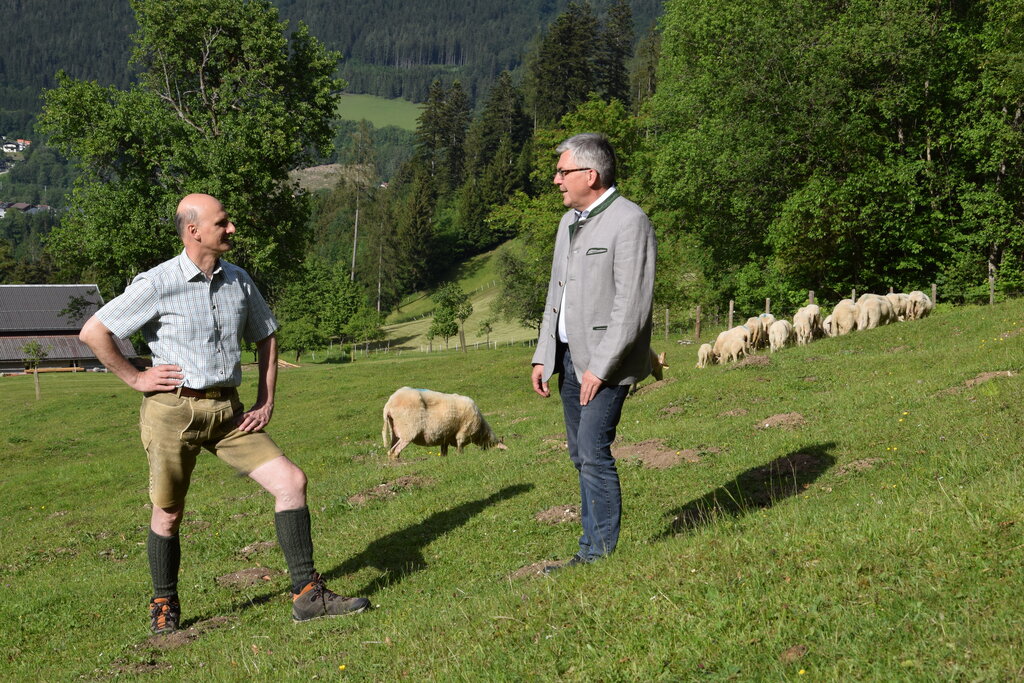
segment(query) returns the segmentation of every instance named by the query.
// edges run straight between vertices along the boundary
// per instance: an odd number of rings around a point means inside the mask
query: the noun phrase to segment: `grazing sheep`
[[[703,368],[712,365],[716,362],[716,357],[712,345],[708,343],[703,343],[698,350],[698,361],[696,367],[699,368]]]
[[[411,443],[424,446],[439,446],[442,455],[447,455],[448,446],[455,445],[460,453],[464,445],[472,443],[484,449],[494,447],[505,450],[505,445],[497,438],[472,399],[459,395],[402,387],[393,393],[384,406],[382,437],[385,445],[390,447],[388,454],[390,460],[397,460],[401,451]]]
[[[823,321],[822,324],[822,328],[825,335],[829,337],[833,337],[837,336],[833,315],[829,314]]]
[[[796,335],[798,345],[805,345],[811,342],[815,337],[820,336],[821,330],[821,325],[820,308],[815,304],[810,304],[801,308],[794,314],[793,325]]]
[[[751,317],[742,325],[750,331],[750,337],[748,349],[755,349],[763,347],[766,341],[766,334],[759,317]]]
[[[934,308],[934,304],[928,296],[919,290],[916,290],[909,293],[908,297],[909,301],[908,319],[921,319],[928,316]]]
[[[763,332],[763,338],[762,345],[768,345],[769,341],[769,330],[771,326],[776,320],[775,316],[769,313],[763,313],[758,316]]]
[[[745,348],[745,352],[749,350],[750,342],[750,330],[744,325],[740,325],[721,332],[718,336],[713,346],[714,355],[721,363],[723,358],[723,349],[726,341],[734,337],[740,338]]]
[[[728,362],[734,362],[747,355],[748,349],[748,345],[742,335],[738,334],[732,334],[726,336],[721,347],[721,352],[719,356],[719,361],[723,363]]]
[[[787,320],[781,319],[773,322],[769,330],[770,351],[773,353],[783,348],[794,338],[795,334],[793,325]]]
[[[872,294],[864,294],[858,300],[857,306],[858,310],[857,329],[863,330],[875,328],[895,321],[896,317],[891,304],[888,299],[880,295]]]
[[[858,306],[850,299],[843,299],[835,306],[831,315],[836,336],[848,334],[857,329]]]
[[[910,300],[908,295],[903,293],[890,293],[885,295],[885,298],[888,299],[898,320],[903,321],[907,319]]]

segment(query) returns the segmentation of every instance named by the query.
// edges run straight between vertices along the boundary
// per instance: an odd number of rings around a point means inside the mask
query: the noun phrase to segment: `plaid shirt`
[[[277,331],[278,324],[270,309],[248,274],[243,269],[220,259],[210,281],[183,251],[180,255],[138,275],[124,292],[97,311],[96,316],[116,337],[125,338],[140,329],[151,350],[154,365],[171,364],[180,366],[184,375],[184,386],[194,389],[238,386],[241,381],[240,346],[242,338],[250,342],[257,342]]]

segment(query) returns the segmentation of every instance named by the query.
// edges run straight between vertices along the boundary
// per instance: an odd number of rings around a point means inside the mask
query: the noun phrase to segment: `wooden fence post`
[[[808,295],[808,303],[809,305],[814,304],[814,290],[809,290]]]
[[[733,325],[734,311],[734,300],[729,300],[728,319],[728,329],[732,329]]]
[[[851,293],[851,297],[850,297],[852,301],[856,302],[857,299],[856,294],[856,288],[852,288]]]
[[[667,342],[669,338],[669,309],[670,308],[666,307],[665,312],[665,326],[664,331],[665,329],[664,337],[665,335],[665,341]]]
[[[932,299],[933,304],[938,302],[937,301],[937,288],[936,283],[932,283],[931,287]]]
[[[770,314],[771,310],[771,299],[766,297],[765,302],[765,314]]]
[[[694,335],[696,340],[700,340],[701,324],[701,306],[697,305],[696,309],[695,322],[695,331]]]

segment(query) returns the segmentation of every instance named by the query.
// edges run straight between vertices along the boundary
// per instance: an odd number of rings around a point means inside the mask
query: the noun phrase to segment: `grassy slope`
[[[487,336],[479,334],[480,323],[492,314],[492,308],[500,289],[496,267],[496,256],[501,247],[492,251],[472,258],[463,263],[451,276],[470,297],[474,312],[465,323],[466,342],[468,346],[486,344]],[[429,347],[425,336],[431,322],[431,314],[435,305],[428,292],[418,292],[406,297],[399,309],[389,316],[385,329],[392,347],[419,351]],[[489,341],[503,343],[536,340],[536,330],[503,319],[496,315]],[[444,340],[434,340],[434,349],[444,348]],[[457,336],[449,340],[450,348],[454,349],[458,341]]]
[[[409,131],[414,131],[422,106],[407,100],[399,99],[388,99],[372,95],[360,94],[342,94],[339,99],[338,116],[345,120],[358,121],[364,119],[368,120],[377,128],[393,126]]]
[[[1024,300],[988,308],[940,309],[931,317],[777,353],[767,367],[693,369],[693,347],[670,355],[669,383],[627,401],[618,438],[624,443],[661,438],[669,447],[704,449],[701,461],[658,471],[623,462],[624,528],[618,553],[599,564],[549,577],[509,578],[523,564],[573,553],[578,526],[541,526],[532,516],[549,506],[579,502],[574,473],[554,438],[561,430],[559,399],[542,400],[528,391],[529,349],[380,357],[350,365],[313,365],[282,371],[272,435],[309,474],[318,565],[339,592],[370,595],[379,609],[356,617],[293,626],[283,577],[243,591],[219,587],[214,577],[256,565],[284,569],[277,549],[245,559],[237,551],[249,543],[273,539],[272,500],[209,456],[197,468],[186,519],[181,589],[188,622],[226,616],[228,621],[181,648],[160,651],[146,641],[145,466],[135,426],[138,398],[109,375],[46,375],[36,403],[30,377],[0,378],[0,488],[0,586],[0,669],[9,680],[86,678],[171,668],[173,677],[195,679],[351,677],[362,680],[647,680],[736,679],[851,680],[1013,679],[1024,664],[1019,623],[1024,545],[1023,379],[1020,374],[965,388],[962,383],[984,371],[1023,369]],[[442,459],[431,449],[411,447],[403,464],[388,467],[380,441],[380,408],[391,390],[403,384],[471,394],[511,448],[505,453],[474,449]],[[363,506],[349,505],[348,496],[403,475],[424,477],[424,485]],[[798,429],[754,429],[770,415],[793,412],[807,419]],[[796,491],[787,476],[765,474],[773,461],[796,473]],[[254,393],[251,372],[242,392]]]

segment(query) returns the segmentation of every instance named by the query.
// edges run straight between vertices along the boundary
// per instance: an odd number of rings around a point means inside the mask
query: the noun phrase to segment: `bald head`
[[[209,194],[194,193],[186,196],[179,202],[175,215],[175,227],[180,238],[185,239],[185,230],[188,225],[197,223],[205,211],[219,211],[223,208],[220,202]]]

